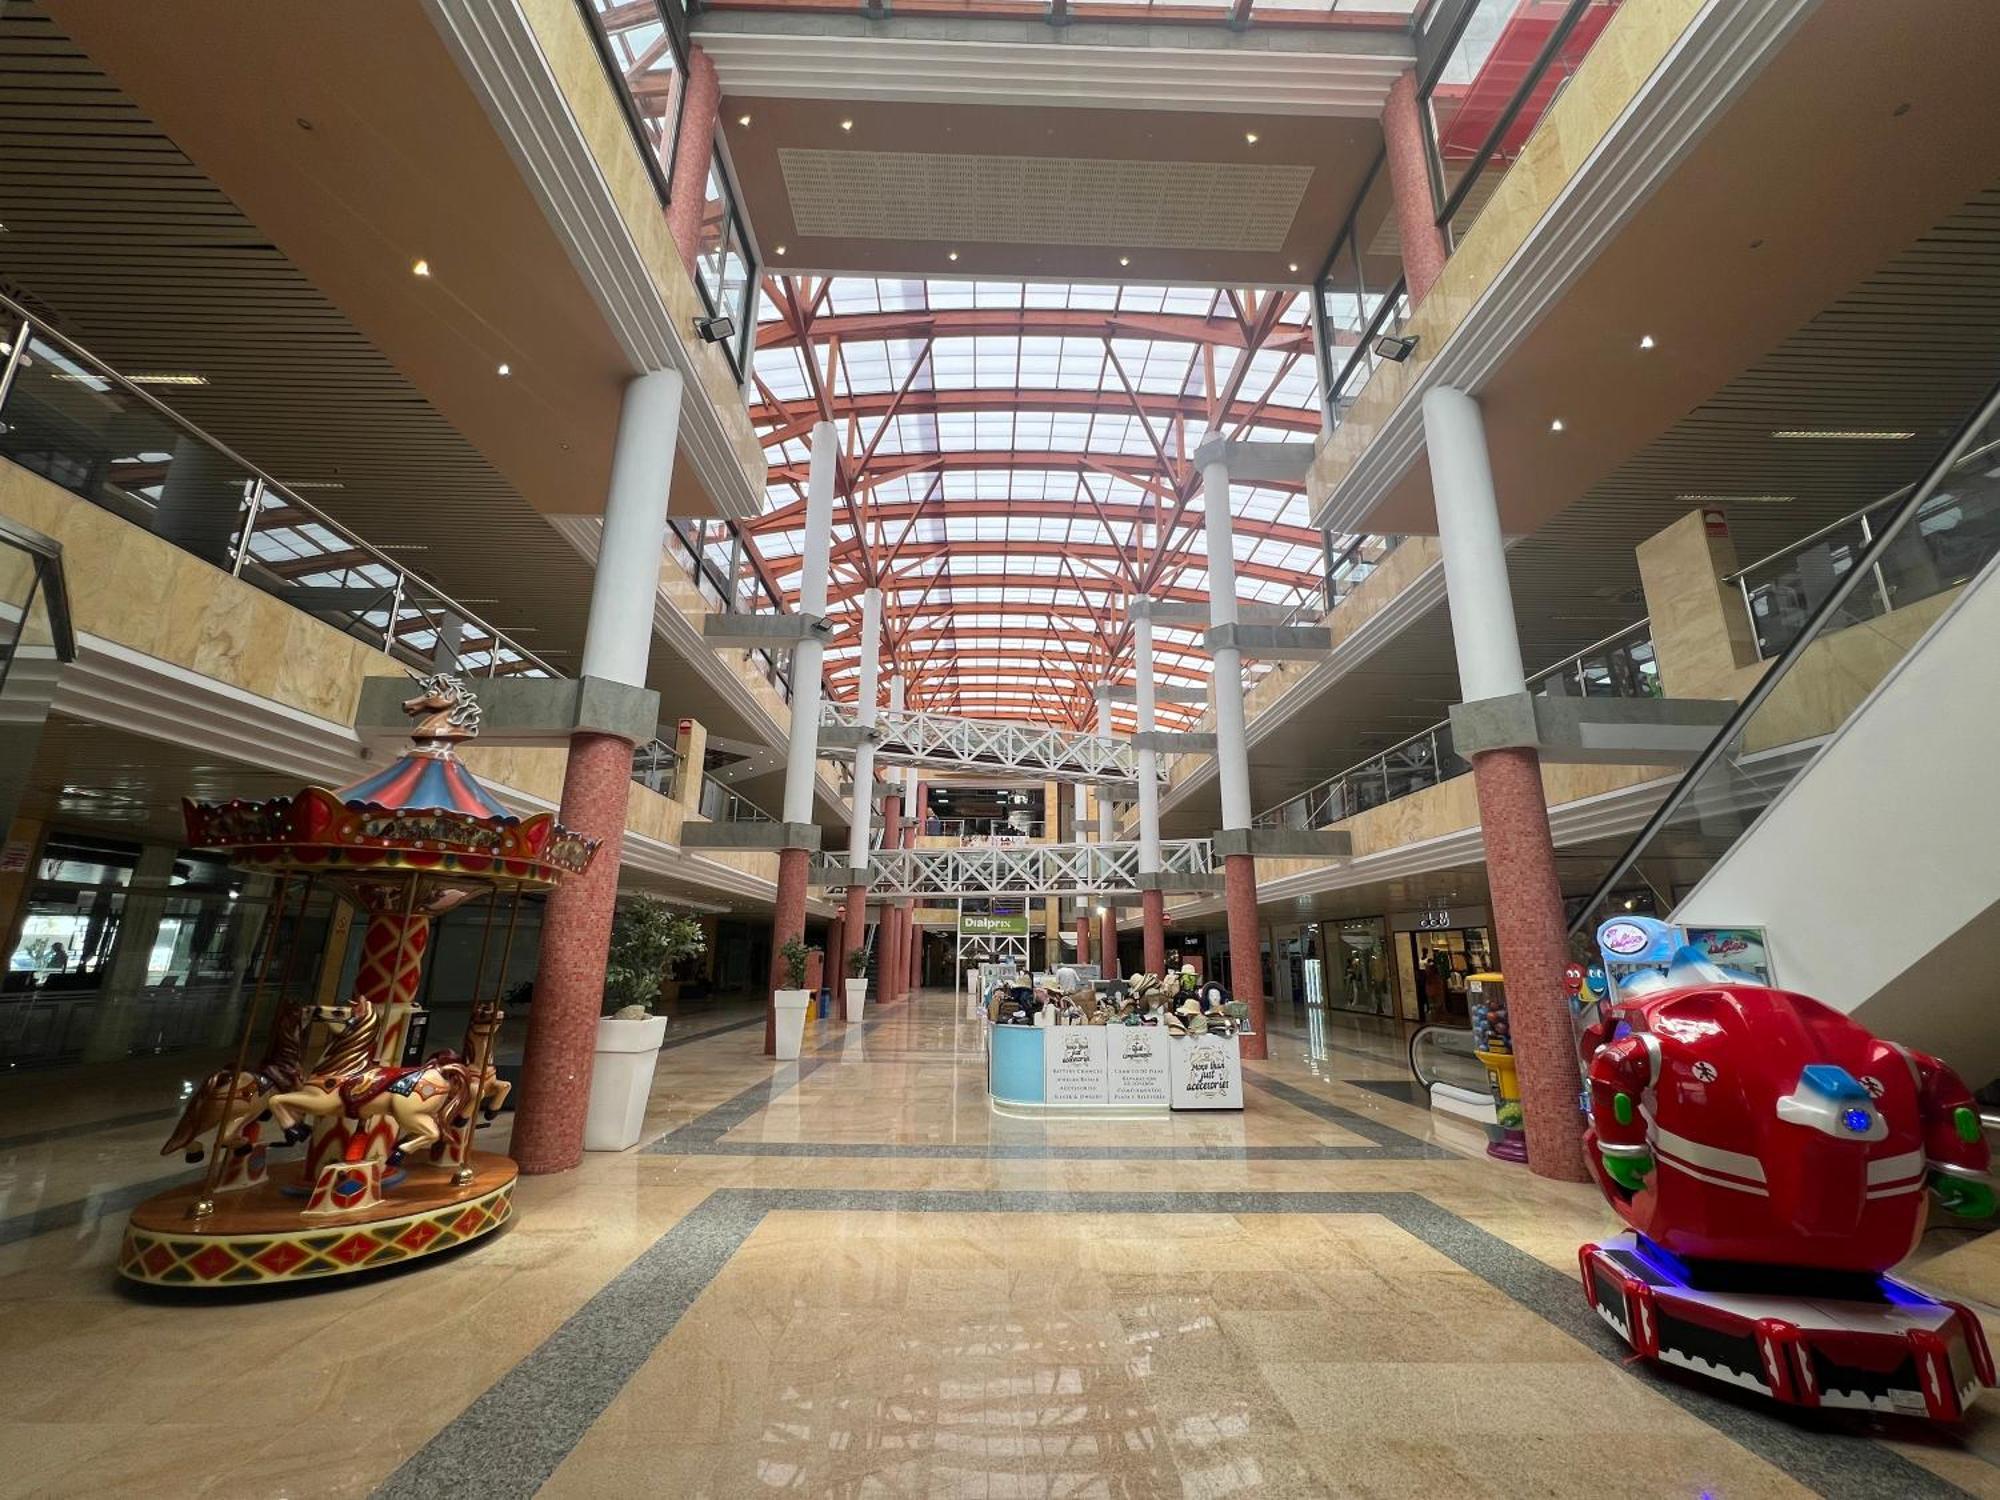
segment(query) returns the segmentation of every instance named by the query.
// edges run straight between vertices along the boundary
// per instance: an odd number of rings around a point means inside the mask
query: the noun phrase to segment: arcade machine
[[[1926,1189],[1956,1214],[1990,1217],[1996,1201],[1980,1119],[1965,1084],[1937,1058],[1878,1038],[1839,1012],[1805,996],[1747,981],[1711,963],[1670,924],[1624,917],[1599,929],[1611,992],[1586,1030],[1589,1164],[1601,1190],[1629,1230],[1579,1250],[1583,1283],[1592,1308],[1639,1354],[1798,1406],[1864,1409],[1954,1421],[1996,1373],[1978,1318],[1963,1305],[1936,1300],[1884,1274],[1912,1251],[1925,1225]]]

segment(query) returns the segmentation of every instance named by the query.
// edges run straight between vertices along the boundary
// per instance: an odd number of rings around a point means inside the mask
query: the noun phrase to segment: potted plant
[[[855,947],[846,954],[847,977],[845,981],[845,1018],[848,1023],[859,1023],[863,1017],[867,992],[868,953],[864,947]]]
[[[671,965],[702,950],[704,941],[699,923],[652,897],[626,896],[616,903],[604,977],[605,1014],[599,1021],[583,1143],[588,1150],[625,1150],[637,1143],[668,1018],[649,1012]]]
[[[788,941],[778,950],[789,986],[775,990],[773,1000],[776,1015],[775,1054],[780,1060],[797,1059],[802,1045],[805,1014],[812,995],[806,987],[807,971],[811,950],[796,936]]]

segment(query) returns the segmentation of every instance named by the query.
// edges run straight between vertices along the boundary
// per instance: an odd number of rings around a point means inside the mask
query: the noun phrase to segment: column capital
[[[1194,457],[1197,466],[1204,469],[1217,464],[1226,466],[1232,482],[1303,482],[1310,468],[1314,450],[1312,444],[1259,440],[1239,440],[1216,436],[1207,439],[1197,446]]]

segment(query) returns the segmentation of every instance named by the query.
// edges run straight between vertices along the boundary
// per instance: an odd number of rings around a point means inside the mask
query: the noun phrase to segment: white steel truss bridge
[[[1131,782],[1137,774],[1137,754],[1129,740],[1022,722],[962,718],[924,711],[881,709],[872,730],[862,728],[852,704],[822,703],[820,749],[826,755],[850,754],[866,735],[875,745],[875,762],[942,770],[975,770],[1013,772],[1038,779]],[[1166,781],[1164,757],[1158,779]]]
[[[876,849],[871,852],[867,883],[870,893],[888,899],[917,898],[968,898],[998,895],[1053,896],[1136,893],[1142,889],[1139,874],[1139,845],[1135,842],[975,846],[953,849]],[[1161,878],[1191,885],[1214,874],[1217,867],[1210,839],[1163,840]],[[814,854],[811,881],[820,886],[846,886],[852,875],[845,854],[829,852]]]

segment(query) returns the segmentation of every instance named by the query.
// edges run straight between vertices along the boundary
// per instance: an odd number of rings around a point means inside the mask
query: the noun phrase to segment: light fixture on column
[[[1420,341],[1420,336],[1383,334],[1377,337],[1372,348],[1377,357],[1400,363],[1406,361],[1414,351]]]
[[[707,343],[720,343],[728,341],[736,333],[733,317],[726,315],[706,317],[698,317],[693,320],[694,330]]]

